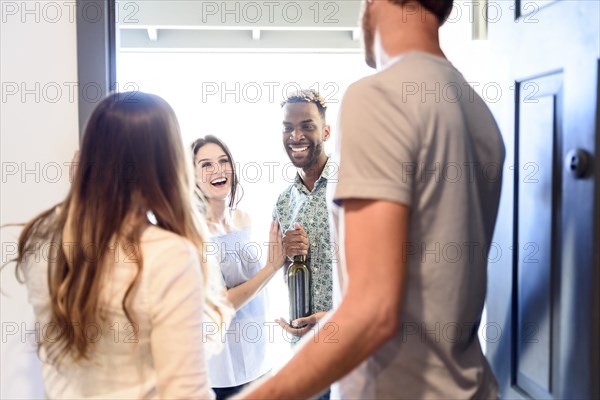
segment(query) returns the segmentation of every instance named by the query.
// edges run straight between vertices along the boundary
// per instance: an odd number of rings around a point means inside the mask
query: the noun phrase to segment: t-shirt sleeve
[[[414,117],[407,106],[391,96],[383,87],[376,85],[373,81],[363,80],[352,85],[348,90],[342,102],[339,122],[340,126],[340,139],[338,143],[339,175],[333,198],[338,204],[349,198],[393,201],[410,207],[412,200],[413,179],[417,169],[418,141],[419,132],[415,128]]]
[[[196,399],[213,398],[213,393],[208,382],[203,341],[203,281],[198,254],[192,244],[184,240],[173,240],[173,244],[158,259],[152,260],[153,266],[149,278],[151,333],[151,342],[152,354],[157,375],[157,390],[159,398],[179,398]]]

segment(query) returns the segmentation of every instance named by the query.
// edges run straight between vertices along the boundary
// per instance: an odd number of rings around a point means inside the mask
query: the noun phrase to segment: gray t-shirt
[[[485,298],[487,258],[497,214],[505,150],[499,130],[487,106],[466,82],[462,75],[445,59],[424,53],[414,52],[405,55],[389,67],[352,85],[346,93],[341,107],[339,152],[340,158],[339,182],[332,192],[337,204],[349,198],[386,200],[407,205],[410,209],[409,242],[406,246],[407,272],[403,305],[399,311],[401,325],[397,335],[339,383],[333,392],[343,398],[449,398],[456,399],[497,397],[497,385],[481,349],[477,333]],[[344,288],[345,265],[342,261],[341,279]]]

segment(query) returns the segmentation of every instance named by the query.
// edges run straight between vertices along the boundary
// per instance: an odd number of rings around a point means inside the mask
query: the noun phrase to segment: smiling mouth
[[[305,151],[308,150],[309,146],[301,146],[303,147],[298,146],[294,146],[290,145],[291,146],[288,146],[293,153],[300,153]]]
[[[210,182],[212,186],[219,187],[219,188],[225,186],[228,180],[227,178],[218,178]]]

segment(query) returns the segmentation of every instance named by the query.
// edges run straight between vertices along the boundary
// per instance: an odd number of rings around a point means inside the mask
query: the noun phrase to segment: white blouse
[[[248,383],[262,376],[270,370],[270,366],[267,360],[267,346],[274,329],[274,321],[270,326],[265,321],[267,304],[266,290],[263,288],[246,304],[238,310],[226,330],[221,330],[221,339],[224,345],[221,352],[210,357],[208,363],[210,381],[213,387],[220,388],[237,386]],[[212,237],[212,244],[217,248],[219,253],[217,257],[225,286],[229,289],[237,286],[247,281],[255,275],[261,268],[260,257],[256,242],[251,241],[251,230],[247,228],[222,235]]]
[[[204,350],[202,275],[197,250],[189,241],[177,235],[151,225],[143,233],[140,242],[143,265],[138,286],[130,295],[130,309],[135,321],[133,326],[127,319],[122,308],[122,299],[137,270],[132,244],[117,251],[103,291],[106,321],[94,326],[79,327],[95,346],[90,360],[77,363],[61,363],[58,368],[44,362],[43,368],[46,396],[53,399],[157,399],[213,399],[214,395],[208,383]],[[49,335],[50,303],[48,284],[48,251],[41,245],[39,251],[28,258],[24,269],[30,302],[33,306],[41,335]],[[45,354],[42,348],[41,357],[43,362]]]

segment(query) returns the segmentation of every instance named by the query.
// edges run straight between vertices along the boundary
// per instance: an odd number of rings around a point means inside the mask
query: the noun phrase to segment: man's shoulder
[[[281,197],[288,194],[294,190],[295,184],[294,183],[290,183],[285,189],[280,192],[278,197]]]
[[[251,227],[252,225],[252,221],[250,215],[246,212],[242,210],[238,209],[237,209],[232,212],[232,218],[235,226],[239,228],[240,229],[247,229]]]
[[[424,82],[433,79],[441,81],[447,79],[454,80],[462,78],[459,71],[446,59],[435,55],[419,52],[413,52],[402,56],[383,69],[371,75],[365,77],[357,81],[349,87],[348,92],[352,89],[356,93],[361,93],[365,91],[373,90],[381,92],[393,92],[401,90],[411,84]],[[397,85],[393,84],[396,80],[399,84]]]
[[[366,76],[351,84],[348,88],[344,96],[343,102],[347,104],[351,104],[359,109],[363,106],[374,101],[378,102],[393,95],[402,90],[403,82],[410,82],[415,81],[419,78],[414,75],[413,68],[406,64],[405,60],[400,60],[390,67],[370,75]],[[398,81],[398,84],[393,83]]]
[[[381,87],[381,80],[380,76],[381,72],[376,73],[362,78],[356,81],[349,86],[344,97],[344,100],[352,99],[358,96],[362,96],[365,91],[369,91],[376,90]]]
[[[279,193],[276,204],[278,205],[283,202],[289,199],[294,188],[294,184],[293,183],[289,185],[284,189],[284,190]]]

